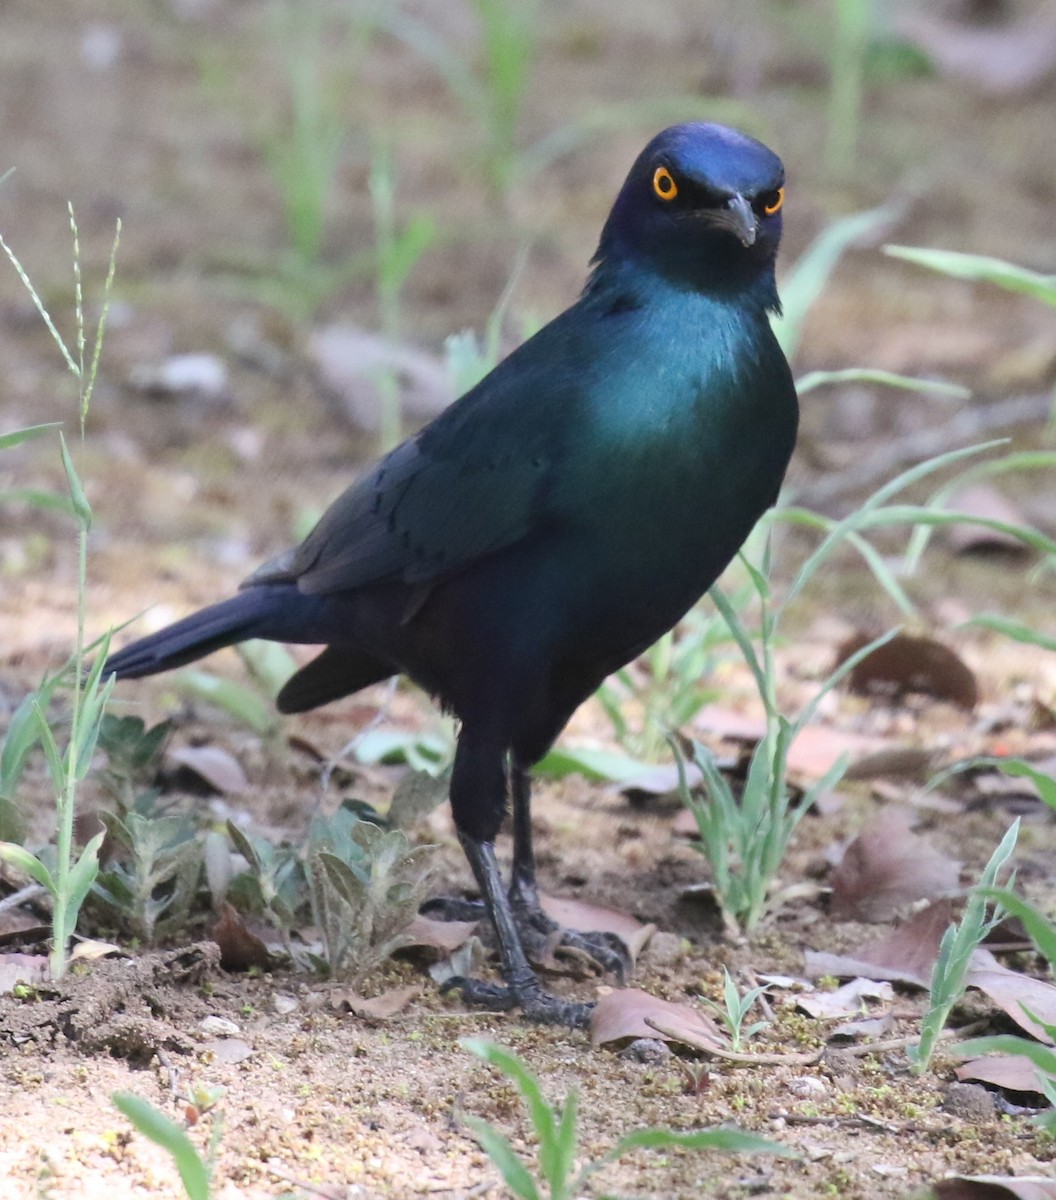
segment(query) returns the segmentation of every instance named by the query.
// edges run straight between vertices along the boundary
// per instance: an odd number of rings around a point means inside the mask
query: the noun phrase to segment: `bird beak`
[[[708,216],[713,224],[734,234],[745,248],[751,247],[757,238],[758,224],[756,216],[747,200],[739,194],[734,194],[721,209],[709,211]]]

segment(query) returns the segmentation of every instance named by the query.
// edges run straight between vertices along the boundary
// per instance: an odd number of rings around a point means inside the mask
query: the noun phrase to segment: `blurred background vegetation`
[[[739,125],[774,146],[789,167],[784,272],[840,216],[884,206],[885,212],[842,259],[813,308],[797,350],[796,373],[855,365],[939,377],[970,386],[974,403],[1050,389],[1055,365],[1051,310],[1014,295],[925,272],[879,253],[884,240],[998,255],[1042,272],[1056,272],[1056,178],[1049,153],[1056,55],[1052,1],[662,0],[634,7],[595,0],[96,0],[10,0],[4,4],[0,109],[4,115],[0,231],[25,264],[53,313],[70,312],[73,295],[65,202],[76,205],[85,278],[104,277],[117,215],[124,224],[108,337],[81,469],[93,504],[97,620],[128,616],[129,595],[183,605],[215,597],[262,555],[289,542],[377,448],[424,419],[492,359],[566,304],[581,286],[599,228],[627,166],[648,136],[673,120],[704,118]],[[943,427],[966,403],[947,394],[905,395],[857,384],[810,395],[794,485],[843,471],[873,447]],[[66,538],[43,535],[41,513],[7,505],[0,530],[0,572],[17,642],[34,657],[72,628],[74,561]],[[0,274],[1,429],[71,416],[74,393],[13,270]],[[38,441],[3,457],[0,482],[41,488],[61,483],[61,465]],[[1045,526],[1055,498],[1032,481],[1025,516]]]

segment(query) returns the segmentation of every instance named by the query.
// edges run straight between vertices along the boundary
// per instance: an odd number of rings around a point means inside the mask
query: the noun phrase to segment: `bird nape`
[[[236,595],[114,653],[104,669],[126,679],[168,670],[250,637],[325,646],[289,680],[276,701],[282,713],[306,711],[402,672],[429,692],[461,723],[449,792],[455,825],[497,936],[504,984],[454,979],[466,1002],[520,1009],[528,1020],[584,1025],[591,1005],[559,999],[542,988],[528,954],[557,929],[540,907],[532,847],[529,770],[543,757],[576,709],[605,679],[670,629],[713,583],[778,493],[795,441],[799,408],[789,368],[770,328],[769,313],[780,311],[773,270],[781,232],[784,175],[781,160],[760,142],[723,126],[694,122],[665,129],[648,144],[633,165],[604,226],[588,280],[580,297],[430,424],[384,457],[334,502],[302,544],[258,568]],[[622,977],[626,959],[608,936],[561,931],[561,937]],[[494,847],[509,797],[512,802],[513,865],[509,888],[504,885]]]

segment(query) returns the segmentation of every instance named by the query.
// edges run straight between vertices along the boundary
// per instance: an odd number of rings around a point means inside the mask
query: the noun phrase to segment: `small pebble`
[[[650,964],[660,966],[673,966],[685,960],[687,945],[686,940],[678,934],[660,931],[653,934],[646,946],[644,956]]]
[[[239,1026],[231,1020],[215,1015],[211,1015],[202,1019],[199,1025],[200,1031],[215,1036],[235,1036],[241,1032]]]
[[[995,1115],[995,1105],[991,1093],[978,1084],[962,1082],[950,1082],[943,1091],[943,1109],[947,1112],[966,1120],[977,1123],[992,1120]]]
[[[650,1038],[638,1038],[628,1044],[624,1049],[619,1052],[618,1057],[625,1060],[650,1065],[659,1065],[671,1058],[671,1051],[666,1042],[660,1039]]]

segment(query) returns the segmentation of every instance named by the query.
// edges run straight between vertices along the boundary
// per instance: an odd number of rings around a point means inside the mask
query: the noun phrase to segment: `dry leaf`
[[[932,1192],[936,1200],[1056,1200],[1056,1181],[1042,1177],[1019,1177],[980,1176],[976,1177],[952,1177],[941,1180],[932,1185]]]
[[[909,904],[922,899],[931,899],[955,889],[959,881],[960,863],[947,858],[910,830],[917,816],[907,809],[885,809],[869,820],[849,846],[832,874],[832,915],[838,919],[855,919],[876,923],[890,920]]]
[[[857,977],[833,992],[817,992],[795,995],[796,1006],[817,1019],[833,1019],[862,1014],[867,1010],[866,1000],[891,1001],[893,997],[893,990],[888,982],[879,982],[862,977]]]
[[[563,927],[584,933],[614,933],[626,946],[633,965],[642,949],[656,930],[656,925],[642,923],[628,913],[568,897],[558,897],[540,894],[540,902],[544,912],[553,920]]]
[[[229,902],[222,902],[218,919],[211,930],[211,936],[220,948],[220,965],[227,970],[247,969],[251,967],[266,968],[270,963],[270,957],[265,943],[248,929],[242,916]]]
[[[949,75],[995,95],[1009,95],[1027,91],[1039,84],[1056,69],[1056,9],[1050,4],[1040,4],[1017,20],[991,24],[965,24],[932,12],[920,11],[920,6],[908,6],[897,15],[896,27],[899,34],[923,50],[940,73]]]
[[[889,1034],[893,1026],[893,1019],[890,1013],[886,1013],[881,1016],[846,1022],[829,1030],[827,1036],[828,1042],[841,1041],[858,1041],[866,1039],[879,1039]]]
[[[806,950],[804,957],[806,974],[814,978],[824,975],[842,977],[859,975],[928,987],[942,936],[952,919],[952,903],[948,900],[939,900],[923,908],[889,934],[867,945],[855,956],[844,956]]]
[[[696,1007],[666,1001],[638,989],[626,988],[603,991],[591,1015],[590,1026],[592,1044],[596,1046],[616,1041],[640,1038],[660,1038],[665,1041],[680,1040],[679,1035],[686,1034],[689,1044],[704,1041],[721,1048],[725,1042],[715,1024]],[[646,1021],[651,1019],[670,1033],[660,1033]]]
[[[823,777],[841,757],[846,756],[852,764],[866,760],[886,747],[883,739],[825,726],[806,726],[794,740],[789,750],[787,763],[789,773],[799,779],[812,782]]]
[[[1051,1045],[1054,1041],[1038,1023],[1030,1018],[1024,1010],[1023,1005],[1040,1021],[1050,1025],[1056,1025],[1056,986],[1004,967],[984,948],[974,952],[966,983],[982,991],[1001,1008],[1023,1029],[1036,1039]]]
[[[947,505],[950,510],[1013,525],[1027,525],[1024,515],[1012,500],[991,483],[981,482],[963,488],[950,497]],[[969,523],[958,523],[943,527],[943,534],[948,545],[956,553],[966,553],[975,551],[1025,553],[1028,549],[1024,543],[1010,534],[986,526]]]
[[[423,947],[439,951],[445,955],[451,954],[468,940],[477,929],[479,921],[439,921],[418,913],[404,933],[408,939],[402,948]]]
[[[698,711],[692,723],[694,728],[711,733],[728,740],[744,742],[753,745],[762,740],[766,732],[765,719],[715,705],[706,705]]]
[[[416,984],[400,988],[390,990],[370,998],[365,998],[354,992],[342,989],[331,993],[330,1005],[336,1009],[346,1005],[354,1016],[375,1020],[385,1020],[403,1011],[420,992],[420,988]]]
[[[229,795],[238,795],[249,791],[249,781],[238,761],[228,752],[217,746],[203,746],[174,748],[165,753],[169,763],[184,767],[203,780],[218,793]]]
[[[48,968],[48,960],[46,956],[14,953],[0,955],[0,995],[10,993],[15,986],[19,984],[34,986],[43,982],[47,978]]]
[[[98,940],[85,938],[75,944],[70,954],[70,960],[75,961],[79,960],[92,961],[114,954],[123,954],[122,948],[114,944]]]
[[[1008,1091],[1041,1093],[1042,1089],[1037,1068],[1027,1057],[1016,1054],[995,1054],[969,1060],[957,1067],[955,1072],[959,1080],[974,1080],[992,1084]]]
[[[48,936],[51,927],[43,922],[39,918],[14,908],[0,910],[0,944],[7,944],[13,942],[27,943]]]
[[[899,634],[864,657],[850,672],[849,689],[859,694],[897,700],[909,693],[921,693],[971,711],[977,703],[978,689],[974,674],[952,649],[928,637]],[[837,666],[872,640],[866,633],[860,633],[843,644],[837,652]]]

